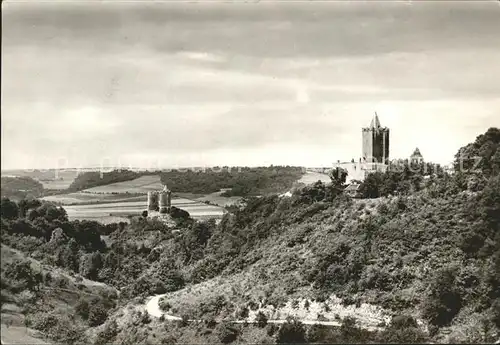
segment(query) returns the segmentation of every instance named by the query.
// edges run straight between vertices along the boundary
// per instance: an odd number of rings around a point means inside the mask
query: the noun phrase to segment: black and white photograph
[[[1,345],[340,344],[500,344],[500,0],[407,0],[401,1],[303,0],[6,0],[2,2],[1,73]]]

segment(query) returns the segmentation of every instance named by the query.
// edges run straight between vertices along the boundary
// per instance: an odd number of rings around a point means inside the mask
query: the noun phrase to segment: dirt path
[[[164,295],[159,295],[149,298],[148,302],[143,306],[149,315],[158,318],[163,316],[166,320],[175,321],[183,320],[180,317],[168,314],[162,311],[159,305],[160,299],[168,295],[162,294]],[[329,321],[307,320],[300,320],[303,324],[308,325],[320,325],[332,327],[340,327],[342,322],[334,321]],[[276,319],[274,320],[268,320],[267,323],[276,324],[282,324],[288,321],[284,319]],[[246,323],[251,324],[258,323],[255,321],[240,320],[236,321],[233,321],[233,323],[240,324]],[[382,328],[376,327],[366,327],[365,329],[372,331],[379,330]],[[199,322],[199,320],[189,320],[189,322]]]

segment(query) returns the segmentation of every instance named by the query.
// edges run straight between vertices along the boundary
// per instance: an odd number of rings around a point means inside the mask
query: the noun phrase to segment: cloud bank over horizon
[[[361,152],[361,127],[368,125],[374,112],[378,113],[383,125],[391,128],[391,157],[407,157],[418,146],[426,160],[444,163],[452,160],[457,150],[491,127],[499,125],[500,101],[500,49],[495,44],[500,27],[500,6],[494,2],[376,3],[365,2],[224,4],[148,3],[24,3],[11,1],[3,4],[2,71],[2,169],[54,167],[63,159],[69,167],[98,166],[104,162],[114,165],[177,167],[227,165],[276,165],[329,166],[333,161],[357,159]]]

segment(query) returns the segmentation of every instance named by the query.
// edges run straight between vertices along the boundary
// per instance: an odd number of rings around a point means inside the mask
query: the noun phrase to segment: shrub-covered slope
[[[450,341],[489,342],[497,340],[500,323],[500,176],[496,167],[500,142],[499,129],[491,129],[467,147],[468,155],[480,156],[483,164],[451,174],[441,171],[424,176],[407,170],[379,175],[375,181],[387,197],[352,199],[343,193],[344,179],[333,179],[331,184],[318,183],[295,191],[291,197],[268,196],[247,199],[245,208],[235,208],[217,225],[212,221],[198,222],[188,218],[178,220],[175,226],[140,218],[127,225],[103,226],[93,222],[69,222],[63,210],[48,204],[2,201],[2,242],[45,261],[80,274],[84,277],[108,283],[121,289],[119,305],[125,305],[135,297],[168,293],[162,304],[171,313],[206,319],[206,324],[168,326],[138,314],[130,322],[122,320],[121,311],[112,316],[101,336],[108,340],[134,342],[156,336],[171,336],[183,342],[244,342],[254,335],[264,340],[289,342],[290,338],[304,342],[420,342],[430,339],[437,342]],[[273,308],[283,313],[295,309],[309,310],[318,319],[332,316],[334,295],[346,306],[350,305],[373,315],[360,315],[360,319],[378,319],[378,311],[368,306],[375,305],[395,317],[384,333],[368,334],[355,328],[351,319],[342,314],[343,328],[334,331],[305,326],[293,321],[279,327],[237,326],[218,322],[224,318],[239,319]],[[106,245],[101,239],[102,234],[107,236]]]

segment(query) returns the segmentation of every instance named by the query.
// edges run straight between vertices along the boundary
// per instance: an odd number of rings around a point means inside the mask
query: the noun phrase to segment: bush
[[[141,317],[141,323],[144,324],[149,324],[151,323],[151,319],[148,312],[144,312]]]
[[[90,308],[88,301],[86,299],[80,298],[75,307],[75,312],[85,320],[88,320],[89,316]]]
[[[462,298],[457,288],[456,287],[455,274],[454,270],[447,268],[438,272],[433,281],[432,280],[423,305],[423,316],[433,325],[440,327],[448,325],[458,313],[462,306]]]
[[[37,290],[39,286],[43,281],[43,277],[40,272],[36,272],[31,268],[31,264],[29,260],[23,260],[21,261],[16,261],[5,268],[5,276],[10,279],[16,282],[19,286],[29,290]]]
[[[319,343],[323,341],[326,337],[327,332],[328,330],[326,326],[315,324],[310,327],[307,333],[307,342],[310,343]]]
[[[378,341],[382,343],[424,343],[427,341],[427,337],[424,332],[419,329],[416,321],[413,317],[406,315],[400,315],[394,317],[391,322],[388,328],[379,334]]]
[[[97,336],[97,338],[94,343],[96,345],[101,345],[110,344],[118,334],[118,326],[115,320],[110,321],[112,322],[107,323],[103,331],[99,332]]]
[[[217,336],[220,342],[224,344],[228,344],[233,342],[236,341],[239,335],[239,330],[227,323],[220,323],[215,329],[215,333]]]
[[[89,324],[91,327],[95,327],[101,325],[107,320],[108,314],[106,310],[104,307],[98,304],[90,307],[88,319]]]
[[[261,311],[259,311],[256,316],[256,318],[257,326],[260,328],[265,328],[268,322],[268,318],[265,313],[264,313]]]
[[[414,318],[408,315],[399,315],[392,318],[391,322],[390,327],[395,329],[412,328],[418,328],[418,324]]]
[[[83,333],[82,329],[76,327],[70,319],[62,315],[51,313],[36,313],[28,316],[25,320],[25,325],[44,333],[49,338],[63,344],[72,344],[79,341]]]
[[[57,317],[55,315],[51,314],[43,314],[36,317],[26,319],[30,321],[26,322],[30,325],[29,326],[36,330],[46,333],[47,333],[52,329],[56,327],[59,321]]]
[[[342,324],[340,328],[340,331],[345,338],[347,338],[351,337],[357,333],[358,329],[356,323],[356,319],[352,317],[347,317],[343,319]]]
[[[19,213],[19,209],[17,204],[7,198],[2,198],[0,206],[0,211],[2,219],[3,218],[10,219],[14,219],[18,217]],[[3,190],[3,185],[2,188]]]
[[[306,330],[303,324],[299,321],[295,319],[289,319],[286,323],[282,324],[278,331],[276,342],[280,344],[306,343]]]

